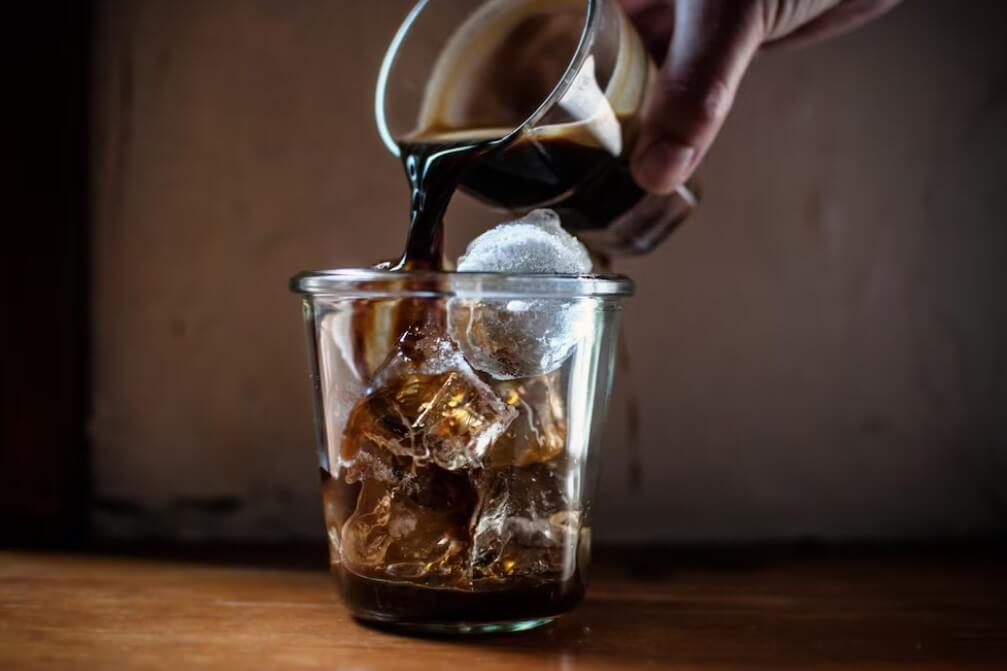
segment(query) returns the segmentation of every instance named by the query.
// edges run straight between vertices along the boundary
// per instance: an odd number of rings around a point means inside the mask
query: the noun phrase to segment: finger
[[[709,0],[702,2],[680,0],[675,4],[674,29],[664,64],[643,111],[641,136],[631,165],[635,179],[643,188],[655,193],[670,193],[685,181],[705,154],[728,113],[741,80],[763,37],[763,26],[755,3],[732,0]]]
[[[779,46],[792,47],[799,47],[834,37],[858,27],[894,8],[902,0],[846,0],[803,26],[778,39],[773,39],[764,45],[770,49]]]

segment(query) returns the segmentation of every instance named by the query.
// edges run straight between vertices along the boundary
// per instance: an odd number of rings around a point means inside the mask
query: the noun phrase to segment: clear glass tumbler
[[[570,276],[349,270],[303,273],[292,279],[292,289],[302,294],[316,409],[317,441],[332,572],[352,613],[360,619],[405,628],[447,633],[514,631],[541,625],[571,609],[584,595],[590,558],[591,497],[597,470],[600,434],[609,394],[622,298],[632,293],[632,282],[618,275]]]

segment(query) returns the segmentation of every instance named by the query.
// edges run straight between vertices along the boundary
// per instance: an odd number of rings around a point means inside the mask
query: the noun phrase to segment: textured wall
[[[703,170],[708,197],[700,214],[654,255],[621,265],[640,285],[625,317],[633,370],[621,376],[606,448],[598,525],[602,539],[927,536],[1007,532],[1007,299],[1007,232],[1002,181],[1007,171],[1007,45],[1002,36],[1004,12],[996,3],[916,0],[858,34],[813,50],[760,56],[738,99],[736,110]],[[290,273],[303,268],[361,265],[397,253],[405,228],[406,188],[397,163],[383,154],[370,117],[372,86],[383,47],[408,3],[239,0],[105,1],[99,22],[95,78],[94,447],[97,527],[104,533],[277,538],[321,533],[306,370],[297,300],[284,289]],[[495,218],[466,201],[453,208],[450,230],[456,249]],[[639,477],[624,427],[630,387],[640,399]]]

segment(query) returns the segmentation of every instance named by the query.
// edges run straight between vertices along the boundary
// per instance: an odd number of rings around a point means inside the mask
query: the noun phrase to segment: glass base
[[[383,629],[407,633],[445,636],[513,633],[525,631],[545,625],[555,620],[559,616],[554,616],[499,622],[458,622],[454,623],[436,622],[418,622],[392,621],[362,617],[358,615],[357,619],[363,623]]]

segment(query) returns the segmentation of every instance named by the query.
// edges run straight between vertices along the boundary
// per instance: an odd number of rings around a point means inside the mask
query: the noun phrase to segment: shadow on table
[[[954,543],[903,543],[895,544],[857,543],[833,544],[810,540],[769,543],[707,543],[648,545],[602,545],[594,549],[592,574],[598,578],[622,578],[641,581],[659,581],[697,572],[742,573],[758,571],[768,567],[853,559],[1007,558],[1007,539],[994,538]],[[226,543],[216,541],[172,543],[102,542],[66,549],[74,552],[102,556],[170,561],[226,567],[323,572],[328,570],[328,545],[323,541],[302,541],[290,543]]]
[[[841,664],[856,668],[941,661],[956,667],[963,663],[1007,658],[1007,591],[983,587],[989,584],[1007,585],[1003,542],[944,546],[863,546],[831,548],[809,544],[782,546],[698,548],[602,549],[587,599],[573,613],[543,628],[519,634],[443,639],[449,646],[506,658],[513,668],[556,668],[565,671],[580,668],[651,668],[655,665],[721,668],[805,668]]]
[[[730,582],[738,587],[717,586],[725,574],[710,574],[709,579],[685,580],[680,593],[675,580],[650,590],[637,587],[629,597],[610,587],[594,592],[576,611],[546,627],[520,634],[451,639],[448,645],[488,656],[505,658],[511,668],[553,668],[565,671],[599,668],[625,669],[678,667],[803,669],[812,667],[871,668],[910,664],[924,669],[935,663],[956,669],[978,662],[981,669],[992,659],[1007,660],[1007,612],[1000,599],[955,603],[954,598],[915,589],[923,584],[897,584],[888,592],[874,583],[830,584],[828,571],[807,580],[754,579],[760,587],[749,590],[742,585],[750,580],[745,574]]]

